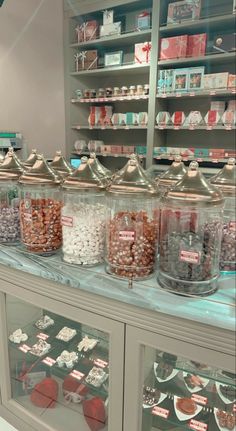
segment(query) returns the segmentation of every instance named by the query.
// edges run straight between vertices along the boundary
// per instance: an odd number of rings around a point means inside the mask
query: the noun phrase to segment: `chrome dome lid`
[[[91,152],[90,155],[89,162],[94,168],[94,169],[98,171],[98,173],[107,178],[111,178],[112,176],[112,172],[103,165],[98,159],[95,152]]]
[[[233,158],[229,158],[227,163],[215,176],[211,178],[210,182],[215,186],[226,196],[230,196],[234,197],[236,194],[236,170],[235,159]]]
[[[0,181],[14,180],[17,181],[24,171],[24,168],[21,162],[15,153],[13,148],[11,147],[10,147],[3,161],[0,165]]]
[[[57,173],[57,172],[53,170],[47,162],[43,155],[37,155],[37,159],[33,166],[28,170],[19,178],[19,182],[20,184],[31,185],[45,185],[58,186],[61,182],[61,178]]]
[[[62,152],[61,151],[57,151],[55,156],[51,163],[50,164],[51,167],[56,171],[63,177],[70,175],[74,172],[73,169],[69,163],[62,154]]]
[[[77,170],[73,172],[73,174],[68,176],[64,181],[62,185],[63,189],[91,191],[104,191],[107,186],[107,179],[101,177],[98,173],[92,166],[89,162],[88,157],[81,157],[81,163]]]
[[[182,157],[180,156],[176,156],[174,161],[168,169],[156,180],[159,186],[169,186],[173,185],[183,178],[186,173],[187,173],[187,169],[182,161]]]
[[[37,159],[37,151],[36,149],[32,149],[32,150],[29,156],[25,161],[23,164],[25,168],[31,168],[33,166]]]

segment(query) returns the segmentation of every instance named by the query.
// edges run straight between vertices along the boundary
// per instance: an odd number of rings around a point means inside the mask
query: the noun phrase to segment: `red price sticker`
[[[180,251],[179,260],[182,261],[198,265],[200,262],[201,253],[200,252],[188,251],[182,250]]]
[[[197,431],[206,431],[208,429],[208,425],[206,424],[193,419],[191,421],[190,419],[189,426],[190,428]]]
[[[84,374],[76,370],[74,370],[70,373],[70,377],[71,376],[75,378],[80,381],[84,376]]]
[[[66,216],[62,216],[61,218],[61,222],[63,226],[69,227],[73,227],[73,217]]]
[[[38,335],[37,333],[37,338],[39,338],[45,341],[45,339],[46,341],[49,337],[50,336],[44,333],[39,333]]]
[[[108,362],[102,360],[98,358],[94,360],[94,364],[101,368],[106,368],[108,366]]]
[[[199,404],[206,405],[208,403],[208,399],[205,397],[201,396],[197,394],[193,394],[191,398],[194,401]]]
[[[47,357],[43,359],[42,362],[47,365],[51,367],[56,363],[56,359],[55,361],[54,359],[50,357]]]
[[[156,406],[152,409],[152,414],[158,416],[159,416],[166,419],[168,418],[170,412],[169,411],[169,410],[161,408],[162,407]]]
[[[31,351],[31,347],[27,346],[29,345],[24,344],[20,346],[19,347],[19,351],[20,349],[23,353],[27,353],[30,349]]]

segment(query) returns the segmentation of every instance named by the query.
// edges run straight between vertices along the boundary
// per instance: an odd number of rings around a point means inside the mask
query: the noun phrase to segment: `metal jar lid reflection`
[[[93,151],[90,155],[89,162],[96,171],[101,175],[106,178],[109,178],[109,180],[112,176],[112,172],[108,169],[99,161],[94,152]]]
[[[182,160],[181,156],[176,156],[174,161],[164,174],[161,175],[156,181],[159,186],[163,186],[170,187],[175,184],[182,179],[187,172],[187,170]]]
[[[231,197],[229,196],[235,197],[236,193],[236,172],[235,159],[233,158],[229,158],[227,163],[215,176],[211,178],[210,182],[218,188],[225,195],[223,196]]]
[[[115,175],[113,179],[112,183],[108,188],[108,193],[116,194],[129,195],[139,194],[145,195],[151,197],[158,197],[159,195],[158,189],[155,183],[150,180],[141,166],[138,160],[136,155],[132,155],[127,163],[124,168]]]
[[[199,166],[197,162],[194,161],[190,163],[188,171],[185,175],[173,188],[169,190],[163,198],[163,204],[167,206],[181,207],[190,206],[195,207],[199,207],[214,206],[223,205],[224,201],[223,195],[217,188],[210,184],[202,174],[199,169]]]
[[[49,165],[43,156],[44,155],[37,155],[37,159],[34,165],[28,170],[19,178],[19,182],[20,184],[29,185],[41,185],[58,186],[61,182],[61,178]]]
[[[32,149],[32,150],[29,156],[25,161],[23,164],[26,169],[28,169],[32,167],[36,161],[37,159],[37,151],[36,149]]]
[[[87,157],[81,157],[81,163],[77,170],[73,172],[73,174],[67,177],[64,181],[62,185],[63,189],[71,190],[90,191],[103,191],[106,189],[108,182],[105,178],[102,178],[89,162]]]
[[[5,181],[10,180],[17,181],[24,171],[24,168],[18,157],[16,155],[13,148],[11,147],[10,146],[8,153],[7,153],[5,158],[1,164],[0,167],[0,181]]]
[[[73,172],[73,170],[71,166],[67,161],[64,156],[63,156],[61,151],[57,151],[55,156],[53,160],[50,164],[51,167],[56,171],[63,177],[65,177],[72,174]]]

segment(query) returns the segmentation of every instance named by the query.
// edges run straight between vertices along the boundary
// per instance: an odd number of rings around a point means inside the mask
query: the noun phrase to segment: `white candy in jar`
[[[65,262],[81,265],[94,265],[102,262],[104,254],[105,240],[105,206],[100,204],[82,204],[68,204],[63,207],[62,212],[63,236],[63,257]]]

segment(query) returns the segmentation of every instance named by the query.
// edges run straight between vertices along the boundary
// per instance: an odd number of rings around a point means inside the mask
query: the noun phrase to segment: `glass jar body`
[[[159,210],[158,208],[159,202],[157,198],[148,198],[140,196],[127,196],[111,194],[107,196],[107,223],[106,246],[106,269],[108,273],[121,278],[138,279],[144,279],[150,276],[155,270],[158,242],[159,218]]]
[[[160,249],[160,270],[158,275],[158,279],[161,286],[169,290],[184,294],[205,295],[212,293],[216,290],[216,281],[219,276],[219,265],[221,238],[222,223],[223,219],[223,206],[202,208],[181,207],[177,208],[163,206],[161,210]]]
[[[221,249],[220,262],[220,270],[224,272],[236,272],[236,196],[228,197],[226,195],[225,199],[224,216],[223,229]]]
[[[28,251],[39,254],[45,255],[55,253],[62,245],[61,209],[62,205],[62,198],[60,188],[57,186],[42,185],[22,185],[20,191],[20,212],[21,234],[21,241]]]
[[[20,229],[19,206],[19,189],[16,181],[1,181],[0,184],[0,243],[8,245],[12,245],[17,244],[20,240]]]
[[[93,266],[102,262],[104,258],[105,248],[105,220],[106,216],[105,203],[105,196],[104,192],[89,191],[89,192],[78,190],[77,191],[65,190],[63,193],[64,204],[62,210],[63,254],[63,260],[68,263],[79,265]]]

